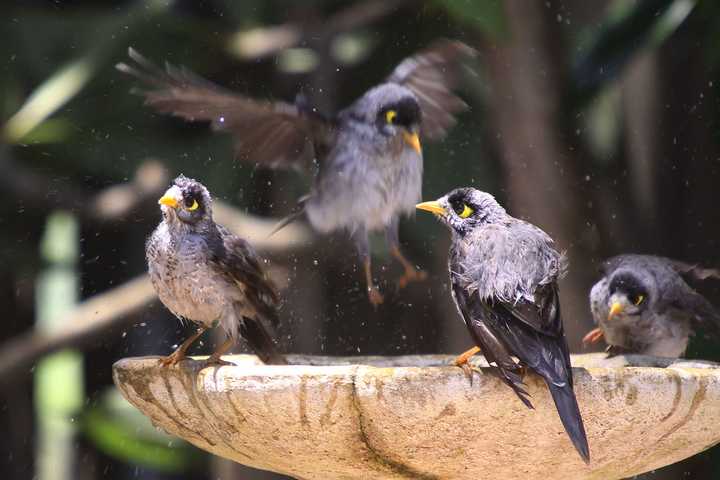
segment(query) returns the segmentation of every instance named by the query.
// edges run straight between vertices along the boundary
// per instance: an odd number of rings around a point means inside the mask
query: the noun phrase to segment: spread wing
[[[474,57],[476,53],[473,49],[461,42],[445,40],[441,40],[436,42],[427,49],[413,56],[406,59],[397,66],[387,80],[388,82],[400,84],[412,90],[418,99],[422,113],[422,136],[431,140],[442,139],[446,134],[447,130],[456,123],[455,114],[465,110],[467,106],[452,90],[458,86],[462,62],[470,57]]]
[[[334,137],[334,129],[331,121],[325,119],[302,103],[264,102],[251,99],[231,92],[183,68],[167,64],[164,71],[130,47],[128,53],[132,64],[118,63],[115,68],[138,79],[148,88],[134,90],[145,97],[145,103],[161,113],[169,114],[191,121],[209,121],[214,130],[230,132],[234,136],[236,157],[240,160],[275,168],[308,167],[313,159],[327,151]]]

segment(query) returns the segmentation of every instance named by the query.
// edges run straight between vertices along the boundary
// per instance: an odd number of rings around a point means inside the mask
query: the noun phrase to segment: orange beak
[[[402,136],[403,134],[403,140],[419,154],[421,154],[422,150],[420,140],[418,134],[414,132],[403,131]]]
[[[163,195],[158,201],[159,205],[164,205],[173,208],[177,208],[178,206],[178,202],[176,198],[170,195]]]
[[[611,306],[608,316],[608,320],[610,320],[617,315],[623,312],[624,308],[619,302],[614,302]]]
[[[424,210],[439,215],[444,215],[448,212],[440,205],[438,201],[427,201],[429,202],[424,202],[416,205],[416,209]]]

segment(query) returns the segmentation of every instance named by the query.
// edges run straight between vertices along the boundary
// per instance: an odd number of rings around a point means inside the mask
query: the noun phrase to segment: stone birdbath
[[[295,366],[265,366],[249,355],[227,356],[236,366],[204,367],[192,359],[172,368],[161,368],[156,357],[130,358],[118,361],[113,368],[115,383],[127,399],[162,429],[214,454],[254,467],[278,472],[300,479],[594,479],[619,479],[639,474],[685,459],[720,442],[720,364],[673,362],[645,357],[616,357],[607,361],[602,354],[573,355],[575,389],[586,426],[592,457],[589,467],[582,462],[566,436],[546,388],[539,377],[528,375],[525,380],[536,410],[526,409],[509,388],[481,361],[471,384],[460,369],[450,366],[451,356],[355,357],[290,357]]]

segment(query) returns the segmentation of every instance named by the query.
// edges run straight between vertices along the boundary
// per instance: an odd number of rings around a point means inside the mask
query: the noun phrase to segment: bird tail
[[[283,365],[288,363],[284,355],[279,352],[275,342],[261,321],[262,320],[247,317],[243,317],[239,327],[239,332],[262,362],[266,364]]]
[[[563,386],[558,386],[551,381],[546,379],[546,383],[552,396],[562,423],[573,444],[585,463],[589,465],[590,459],[590,453],[586,434],[576,398],[572,387],[567,383]]]
[[[298,200],[299,210],[281,219],[268,236],[269,238],[284,228],[288,225],[306,214],[305,205],[310,195],[306,195]]]

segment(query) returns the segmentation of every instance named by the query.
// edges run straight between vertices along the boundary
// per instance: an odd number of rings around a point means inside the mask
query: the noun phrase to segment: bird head
[[[158,201],[161,207],[164,218],[171,224],[178,222],[191,226],[197,226],[208,222],[212,222],[211,197],[206,187],[196,180],[181,175],[176,178],[171,186]]]
[[[461,236],[479,226],[497,222],[507,216],[505,209],[500,205],[491,194],[469,187],[456,189],[435,201],[424,202],[416,205],[416,208],[434,213],[444,223]]]
[[[374,125],[378,132],[386,138],[401,138],[406,148],[410,148],[418,154],[422,153],[419,135],[422,118],[422,113],[417,99],[411,90],[398,84],[387,83],[376,87],[367,92],[353,107],[353,113],[366,123]]]
[[[610,280],[609,287],[609,295],[607,300],[608,314],[608,321],[616,320],[622,318],[626,318],[630,319],[639,315],[647,308],[653,297],[653,292],[655,289],[655,282],[653,277],[647,272],[643,270],[639,271],[622,269],[615,272]]]

